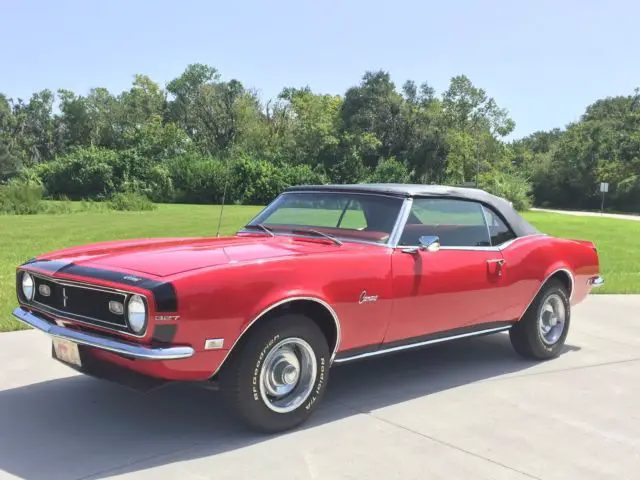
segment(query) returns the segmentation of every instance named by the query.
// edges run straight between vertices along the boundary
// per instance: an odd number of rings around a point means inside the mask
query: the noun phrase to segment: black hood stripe
[[[71,263],[57,260],[39,260],[33,259],[23,264],[53,273],[56,273],[65,267],[71,265]]]
[[[54,260],[35,260],[24,264],[26,265],[53,273],[64,273],[99,280],[103,280],[129,286],[133,286],[148,290],[153,294],[157,312],[177,312],[178,308],[177,295],[175,288],[171,282],[161,282],[138,275],[134,275],[121,272],[96,268],[77,265],[70,262],[65,262]]]

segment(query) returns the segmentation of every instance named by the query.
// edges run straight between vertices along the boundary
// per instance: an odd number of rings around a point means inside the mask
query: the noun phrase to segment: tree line
[[[446,91],[439,94],[426,82],[407,81],[399,88],[385,70],[368,72],[342,95],[316,94],[309,88],[284,88],[277,98],[265,101],[238,80],[224,80],[214,67],[191,63],[182,74],[163,87],[145,75],[135,75],[131,88],[117,94],[97,87],[82,95],[65,89],[36,92],[27,101],[0,94],[0,182],[20,182],[41,185],[51,198],[109,198],[118,193],[136,192],[158,202],[219,203],[223,197],[234,203],[265,204],[288,185],[306,183],[400,182],[475,185],[511,199],[520,209],[531,205],[572,208],[597,208],[599,204],[598,182],[610,182],[609,206],[621,210],[640,210],[640,94],[602,99],[589,106],[580,120],[561,129],[538,132],[516,141],[505,141],[516,125],[506,110],[465,75],[453,76]]]

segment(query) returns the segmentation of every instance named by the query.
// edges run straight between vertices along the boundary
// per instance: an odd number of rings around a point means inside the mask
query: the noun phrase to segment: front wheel
[[[247,334],[248,338],[232,354],[220,375],[221,387],[228,403],[237,416],[252,428],[264,432],[276,432],[290,429],[304,422],[315,410],[325,390],[328,381],[330,352],[327,340],[318,326],[310,318],[296,314],[286,314],[257,325]]]
[[[553,358],[559,355],[563,348],[569,330],[571,311],[569,297],[566,287],[558,280],[552,279],[544,285],[520,321],[515,324],[510,330],[510,340],[517,353],[527,358],[542,360]]]

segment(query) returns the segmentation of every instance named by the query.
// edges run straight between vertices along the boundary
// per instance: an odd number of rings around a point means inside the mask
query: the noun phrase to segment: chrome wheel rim
[[[260,372],[259,387],[262,400],[269,409],[278,413],[287,413],[299,408],[309,396],[314,386],[317,374],[317,361],[313,350],[307,342],[299,338],[289,338],[278,342],[267,355],[264,361]]]
[[[565,305],[562,298],[556,294],[552,294],[546,298],[542,306],[538,321],[539,333],[543,342],[548,345],[554,345],[561,337],[565,327],[566,315]]]

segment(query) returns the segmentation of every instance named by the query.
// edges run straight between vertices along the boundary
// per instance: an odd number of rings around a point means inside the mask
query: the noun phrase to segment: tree
[[[505,109],[465,75],[453,76],[447,89],[439,94],[425,81],[406,80],[398,89],[388,71],[368,71],[343,95],[314,92],[308,87],[283,89],[276,98],[261,100],[256,92],[234,79],[224,81],[215,67],[194,62],[163,87],[144,74],[134,75],[131,86],[121,92],[111,92],[101,86],[80,94],[65,89],[36,91],[27,101],[0,94],[0,183],[18,175],[50,184],[54,192],[78,197],[98,194],[108,195],[128,189],[165,201],[218,201],[229,184],[231,201],[262,201],[290,182],[336,182],[389,181],[460,184],[473,183],[528,201],[528,194],[519,195],[531,185],[535,204],[559,207],[592,208],[599,207],[598,182],[610,182],[609,205],[617,209],[640,209],[640,92],[597,100],[586,108],[580,120],[563,128],[535,132],[516,141],[504,141],[516,125]],[[54,113],[56,96],[60,107]]]
[[[339,96],[314,94],[310,88],[306,87],[301,89],[285,88],[278,97],[286,102],[286,108],[288,120],[287,125],[291,138],[285,148],[289,161],[295,164],[326,165],[331,163],[336,154],[336,149],[340,142],[339,120],[338,116],[342,105],[342,100]]]
[[[365,73],[359,86],[348,89],[341,109],[341,118],[344,130],[352,134],[358,135],[369,134],[374,136],[379,142],[379,149],[363,159],[366,166],[375,167],[379,159],[394,156],[401,156],[405,153],[407,129],[405,112],[406,103],[403,97],[396,90],[395,85],[391,80],[389,73],[382,71]]]
[[[197,127],[194,117],[193,107],[200,92],[202,86],[218,79],[220,75],[214,67],[195,63],[197,64],[189,64],[183,73],[178,77],[167,84],[167,91],[174,96],[173,100],[169,103],[167,111],[167,120],[177,122],[192,138]]]
[[[130,90],[121,94],[118,99],[121,106],[121,121],[124,128],[138,128],[150,121],[154,121],[158,117],[162,119],[164,116],[166,100],[166,95],[159,85],[151,80],[148,76],[137,74]]]
[[[452,77],[449,88],[443,95],[443,107],[444,115],[451,127],[468,132],[474,132],[480,129],[488,129],[492,136],[504,137],[511,133],[515,127],[515,122],[509,118],[507,111],[498,107],[494,99],[488,96],[484,90],[473,85],[469,78],[463,75]]]

